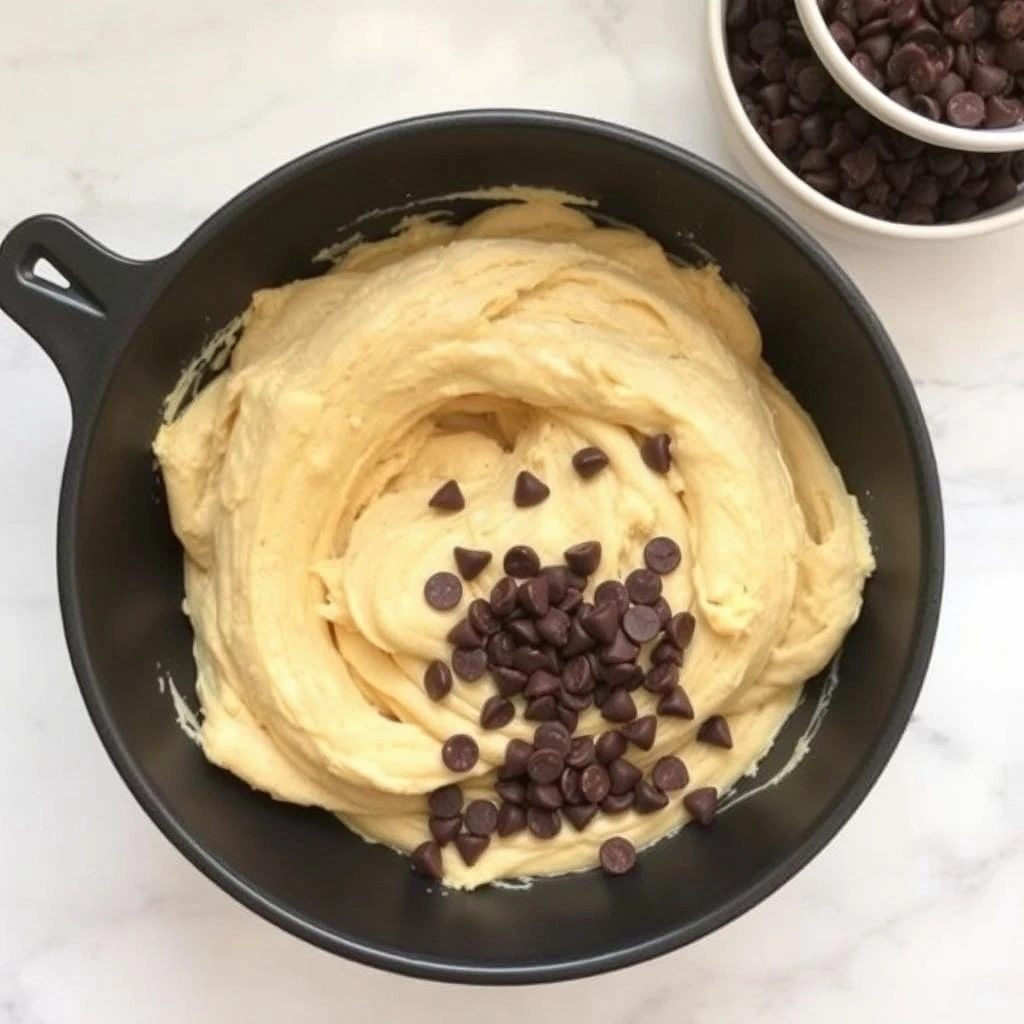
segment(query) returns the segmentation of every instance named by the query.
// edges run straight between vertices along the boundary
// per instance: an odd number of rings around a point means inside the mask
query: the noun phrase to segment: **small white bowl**
[[[816,0],[795,0],[797,12],[808,38],[818,57],[837,84],[865,110],[879,120],[902,133],[934,146],[965,152],[1003,153],[1024,150],[1024,125],[1003,129],[966,129],[934,121],[905,108],[873,85],[857,70],[832,36]]]
[[[719,124],[731,154],[752,182],[810,230],[857,244],[891,245],[918,242],[930,243],[980,236],[1024,224],[1024,190],[1009,203],[965,221],[952,224],[912,225],[873,218],[849,209],[819,193],[786,167],[756,132],[743,109],[729,69],[725,24],[726,0],[707,0],[707,31],[709,88]]]

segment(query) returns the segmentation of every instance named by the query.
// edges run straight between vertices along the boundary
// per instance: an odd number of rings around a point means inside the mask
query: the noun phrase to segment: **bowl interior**
[[[941,532],[930,448],[909,385],[875,318],[827,258],[769,207],[724,174],[671,148],[617,129],[548,115],[464,114],[381,129],[329,147],[260,183],[198,231],[175,259],[165,289],[121,353],[93,426],[72,458],[65,515],[72,564],[63,581],[71,647],[91,713],[119,769],[157,823],[204,871],[254,909],[325,948],[409,973],[463,980],[524,981],[573,976],[621,965],[691,940],[746,909],[790,876],[831,837],[874,781],[908,718],[930,650],[940,577]],[[397,224],[406,203],[473,188],[512,183],[557,188],[598,200],[600,213],[640,227],[684,260],[710,254],[748,295],[762,327],[769,361],[811,413],[870,521],[878,563],[859,622],[842,655],[841,680],[810,755],[784,781],[729,810],[708,832],[691,827],[644,854],[634,875],[611,881],[594,872],[536,883],[524,892],[495,887],[471,894],[447,893],[414,877],[400,856],[356,838],[325,813],[278,804],[210,765],[176,725],[170,699],[157,683],[158,672],[169,674],[186,697],[192,696],[191,635],[181,612],[181,554],[171,532],[150,449],[163,398],[205,338],[246,306],[252,290],[318,272],[310,257],[359,219],[365,236],[382,236]],[[814,706],[811,698],[777,743],[777,759],[785,761]],[[460,199],[427,203],[464,219],[488,200]]]

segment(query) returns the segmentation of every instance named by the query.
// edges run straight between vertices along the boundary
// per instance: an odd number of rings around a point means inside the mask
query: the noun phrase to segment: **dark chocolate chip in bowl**
[[[432,574],[427,580],[424,586],[424,596],[429,606],[437,611],[448,611],[457,606],[462,597],[462,584],[458,577],[452,573],[443,571]]]
[[[593,804],[589,804],[568,805],[562,808],[562,814],[568,819],[570,823],[577,832],[582,832],[598,813],[598,808]]]
[[[598,763],[607,764],[621,757],[626,752],[627,742],[618,730],[610,730],[601,734],[595,742],[595,752]]]
[[[596,475],[609,464],[609,458],[603,450],[595,446],[588,446],[576,452],[572,458],[572,464],[578,475],[584,479],[590,479]]]
[[[570,624],[569,635],[568,639],[562,650],[562,658],[571,658],[575,656],[592,650],[596,645],[595,639],[590,636],[583,627],[579,618],[586,613],[586,608],[582,606]]]
[[[475,648],[483,646],[484,638],[477,632],[466,618],[459,621],[447,632],[446,639],[451,645],[467,648]]]
[[[594,763],[596,759],[596,753],[594,741],[592,736],[580,736],[572,739],[570,751],[566,757],[566,764],[571,767],[582,769]]]
[[[731,733],[726,719],[720,715],[713,715],[702,723],[697,732],[697,739],[704,743],[728,749],[732,747]]]
[[[558,695],[562,685],[561,677],[544,668],[531,673],[525,691],[526,697],[530,700],[542,697]]]
[[[492,559],[492,552],[476,549],[470,549],[457,546],[453,548],[453,556],[459,573],[465,581],[472,581],[489,565]]]
[[[521,806],[507,802],[502,804],[498,811],[497,832],[499,836],[506,837],[517,833],[526,828],[526,810]]]
[[[635,787],[634,807],[638,813],[643,814],[653,813],[664,808],[668,805],[668,797],[649,780],[641,780]]]
[[[570,570],[564,565],[550,565],[542,568],[540,573],[548,580],[549,600],[552,605],[558,605],[565,598],[569,585]]]
[[[681,686],[676,686],[663,694],[659,699],[656,710],[659,715],[671,717],[679,717],[693,720],[695,712],[689,699]]]
[[[429,663],[425,671],[423,679],[424,689],[428,697],[434,701],[440,701],[450,692],[453,680],[450,669],[443,661],[435,660]]]
[[[530,831],[535,837],[543,840],[552,839],[561,831],[561,819],[558,810],[546,810],[535,807],[530,807],[527,812],[527,825]]]
[[[605,580],[597,586],[594,592],[594,605],[611,604],[616,606],[622,615],[629,608],[630,598],[627,590],[624,584],[617,580]]]
[[[505,576],[497,582],[491,591],[489,602],[493,613],[500,619],[506,619],[517,607],[517,585],[515,579]]]
[[[554,721],[558,716],[558,704],[554,696],[547,695],[532,700],[528,703],[523,717],[530,721]]]
[[[570,623],[570,618],[565,612],[557,608],[552,607],[536,621],[537,629],[542,639],[556,647],[564,647],[568,640]]]
[[[487,848],[490,842],[489,836],[480,836],[470,833],[462,833],[455,838],[455,845],[463,861],[467,867],[472,867],[479,859]]]
[[[477,598],[469,603],[467,610],[467,620],[474,630],[484,638],[488,637],[498,632],[501,627],[500,621],[493,611],[489,602],[482,598]]]
[[[526,784],[519,780],[501,780],[495,783],[495,791],[505,802],[518,805],[523,805],[526,801]]]
[[[586,577],[593,574],[600,564],[602,549],[600,542],[596,541],[585,541],[570,546],[563,554],[564,559],[570,570],[580,576]]]
[[[681,667],[683,659],[682,652],[667,640],[663,640],[653,647],[651,654],[651,659],[652,665],[658,665],[670,662]]]
[[[556,751],[536,751],[530,760],[531,781],[527,788],[527,801],[533,806],[538,806],[549,810],[559,808],[563,802],[561,791],[555,783],[560,777],[564,769],[564,761]],[[538,769],[536,778],[533,774],[534,768]]]
[[[504,780],[513,779],[526,775],[529,759],[533,752],[533,746],[528,742],[519,738],[513,738],[507,743],[503,765],[499,772],[499,777]],[[459,806],[461,810],[461,800]]]
[[[455,817],[461,812],[463,805],[463,795],[460,787],[455,783],[445,785],[434,790],[428,795],[428,806],[432,815],[445,818]]]
[[[681,559],[681,552],[677,543],[669,537],[656,537],[649,541],[645,546],[643,554],[645,563],[649,569],[661,575],[668,574],[679,566]]]
[[[610,793],[600,804],[601,811],[606,814],[617,814],[622,813],[629,809],[633,806],[635,798],[634,792],[631,788],[628,792],[620,794],[614,794]]]
[[[546,614],[550,605],[549,584],[547,578],[543,576],[535,576],[520,584],[517,590],[517,599],[520,607],[530,615],[536,617],[540,617]]]
[[[1024,102],[1018,99],[999,97],[989,97],[986,103],[986,116],[985,127],[995,129],[1009,128],[1024,122]]]
[[[637,569],[630,572],[626,578],[625,585],[629,597],[635,604],[652,605],[662,593],[662,582],[660,576],[648,569]]]
[[[874,150],[867,146],[863,146],[841,157],[839,163],[843,184],[848,188],[856,190],[864,188],[873,179],[878,167],[878,158]]]
[[[607,602],[598,604],[592,609],[582,612],[579,617],[580,624],[587,633],[596,640],[603,644],[607,644],[613,642],[619,632],[621,614],[617,604]]]
[[[985,103],[982,97],[972,91],[966,91],[957,94],[950,98],[946,106],[946,115],[951,124],[958,127],[969,128],[979,127],[983,123],[985,116]]]
[[[526,470],[518,472],[514,486],[513,499],[516,506],[522,508],[535,506],[546,500],[550,493],[550,488],[534,474]]]
[[[437,880],[442,879],[442,854],[440,846],[436,841],[429,840],[422,843],[413,850],[410,856],[410,867],[416,873],[430,879]]]
[[[586,802],[581,787],[581,772],[577,769],[566,767],[560,776],[559,785],[565,804],[580,804]]]
[[[653,693],[667,693],[677,686],[679,679],[679,668],[672,661],[666,661],[655,665],[647,672],[644,682],[645,689]]]
[[[442,485],[429,500],[429,506],[441,511],[455,511],[462,510],[465,506],[465,500],[457,481],[451,479]]]
[[[503,728],[511,722],[515,715],[515,708],[511,701],[499,695],[492,695],[483,704],[480,715],[480,723],[483,729],[491,730]]]
[[[524,691],[527,685],[529,677],[524,673],[512,668],[497,666],[493,666],[490,673],[496,684],[497,691],[500,696],[507,698],[518,695]]]
[[[609,764],[607,768],[610,779],[610,792],[615,795],[620,795],[632,790],[643,776],[642,771],[631,762],[621,756]]]
[[[622,618],[622,628],[628,638],[639,644],[646,643],[655,637],[660,630],[661,624],[658,614],[653,608],[642,605],[637,605],[630,608]]]
[[[717,790],[712,787],[703,787],[694,790],[684,796],[683,804],[688,813],[701,825],[706,826],[711,824],[717,812]]]
[[[450,771],[461,773],[469,771],[476,765],[479,755],[479,750],[476,742],[471,736],[464,734],[456,734],[444,742],[441,755],[444,764]]]
[[[541,638],[535,622],[528,619],[519,619],[507,622],[505,630],[516,644],[534,647],[538,647],[541,643]]]
[[[548,670],[548,657],[544,652],[535,647],[520,647],[513,653],[513,667],[529,675],[541,669]]]
[[[690,612],[679,612],[672,616],[665,628],[666,639],[681,652],[687,648],[694,635],[696,623],[695,617]]]
[[[487,653],[481,648],[468,648],[458,647],[452,652],[451,663],[452,669],[456,676],[467,682],[473,682],[482,678],[487,671]]]
[[[478,836],[488,836],[496,830],[498,810],[493,803],[487,800],[478,799],[470,802],[467,806],[463,817],[466,829],[471,833]]]
[[[637,711],[635,703],[628,690],[619,688],[613,691],[601,707],[601,715],[605,720],[615,723],[625,723],[636,717]]]
[[[994,22],[995,32],[998,37],[1004,40],[1012,40],[1024,35],[1024,0],[1003,0],[995,15]]]
[[[534,734],[534,745],[536,750],[552,750],[558,753],[563,758],[567,757],[572,747],[572,739],[569,730],[556,721],[538,726]]]
[[[428,828],[435,841],[442,846],[446,845],[458,835],[462,826],[462,815],[444,818],[433,816],[428,819]]]
[[[578,654],[567,662],[562,672],[561,679],[562,685],[567,692],[574,695],[584,695],[592,692],[594,685],[594,679],[588,658]]]
[[[657,720],[655,715],[649,714],[640,717],[622,726],[620,730],[628,742],[647,752],[653,747],[657,728]]]
[[[503,568],[507,575],[519,579],[523,579],[535,576],[540,570],[541,565],[539,557],[534,549],[526,545],[516,545],[507,550],[503,560]],[[494,606],[494,597],[492,593],[491,601]]]
[[[601,662],[609,665],[625,663],[633,661],[639,653],[639,648],[631,642],[624,632],[619,630],[611,643],[601,648],[599,654]]]
[[[600,764],[592,764],[582,770],[580,778],[581,791],[586,800],[593,804],[599,804],[611,792],[611,782],[607,769]]]
[[[642,459],[647,466],[653,471],[660,474],[666,474],[671,467],[671,438],[665,432],[645,438],[641,444],[640,451]]]
[[[631,842],[625,838],[616,836],[603,841],[599,850],[599,858],[600,864],[605,873],[611,876],[622,876],[634,869],[637,858],[635,848]]]
[[[685,788],[689,781],[689,773],[683,761],[674,755],[669,755],[661,758],[656,762],[652,770],[651,777],[654,784],[663,791],[667,791]]]

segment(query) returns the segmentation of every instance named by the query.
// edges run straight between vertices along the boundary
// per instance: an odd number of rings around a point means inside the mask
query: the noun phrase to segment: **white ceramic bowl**
[[[1024,223],[1024,190],[1009,203],[965,221],[952,224],[910,225],[873,218],[849,209],[819,193],[786,167],[759,136],[743,110],[729,70],[725,25],[726,0],[706,0],[708,18],[707,33],[709,88],[720,126],[731,154],[751,181],[809,229],[835,238],[860,244],[890,245],[960,239],[992,233]]]
[[[797,12],[810,42],[820,60],[839,86],[872,116],[901,132],[931,145],[966,152],[1003,153],[1024,150],[1024,125],[1003,129],[966,129],[930,120],[902,106],[868,81],[853,65],[834,39],[818,6],[818,0],[795,0]]]

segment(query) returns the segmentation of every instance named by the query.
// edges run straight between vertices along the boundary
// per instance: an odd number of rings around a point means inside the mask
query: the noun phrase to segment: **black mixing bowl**
[[[913,390],[886,333],[852,283],[816,243],[775,208],[722,171],[674,147],[620,128],[565,116],[519,112],[466,112],[397,123],[329,145],[276,171],[222,208],[173,254],[146,264],[119,258],[58,217],[35,217],[15,227],[0,246],[0,306],[39,342],[60,369],[72,398],[73,430],[62,488],[58,535],[60,593],[69,648],[85,702],[108,752],[133,793],[165,834],[203,872],[257,913],[325,949],[381,967],[432,978],[491,983],[531,982],[573,977],[630,964],[692,941],[751,907],[798,871],[840,828],[877,778],[907,723],[926,670],[938,618],[943,556],[939,487],[929,439]],[[318,272],[310,257],[356,220],[367,237],[383,236],[403,214],[396,206],[464,190],[510,183],[552,187],[598,200],[598,213],[638,226],[683,260],[710,254],[749,296],[765,336],[767,358],[816,421],[870,522],[879,569],[867,588],[861,619],[844,647],[839,685],[809,756],[784,781],[725,812],[710,831],[690,827],[644,854],[632,876],[611,880],[596,872],[536,883],[525,892],[493,887],[469,894],[442,892],[410,874],[404,858],[357,838],[324,813],[276,803],[209,764],[181,731],[156,681],[158,666],[188,692],[193,673],[190,630],[181,613],[182,567],[150,449],[164,397],[202,341],[246,306],[252,291]],[[818,682],[777,743],[782,760],[807,723]],[[55,265],[71,284],[62,289],[35,273],[41,258]],[[486,199],[441,202],[461,218],[481,209]]]

